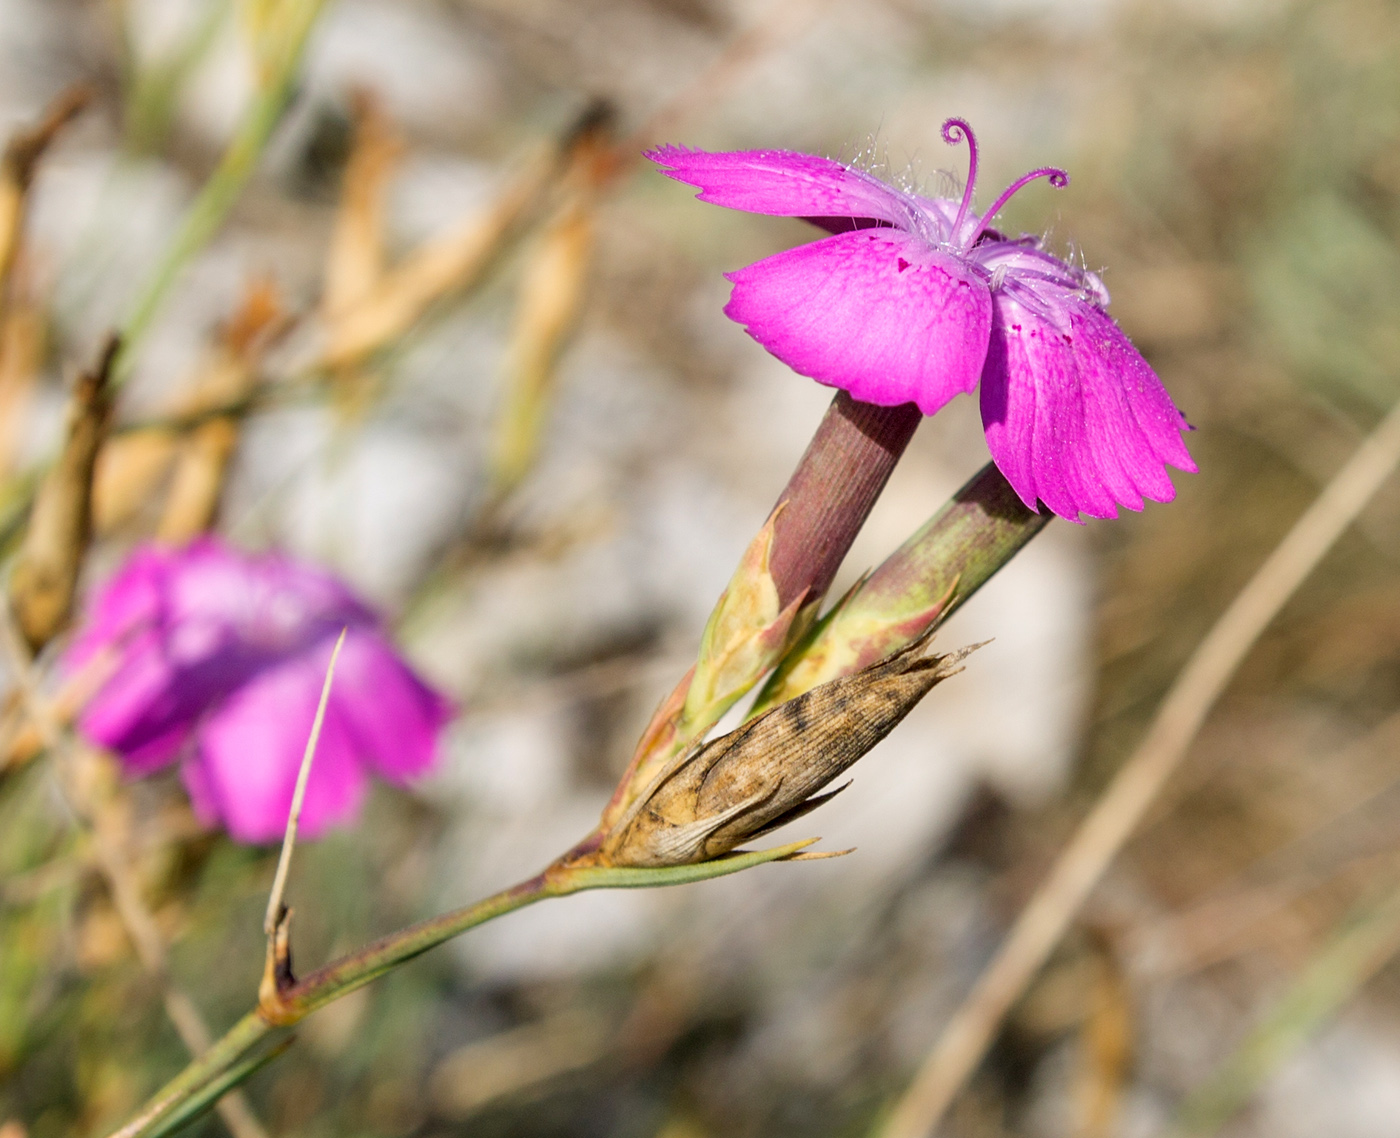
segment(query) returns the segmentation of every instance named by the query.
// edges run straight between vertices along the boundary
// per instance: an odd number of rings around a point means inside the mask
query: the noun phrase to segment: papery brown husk
[[[91,530],[91,489],[96,456],[106,435],[110,419],[111,399],[108,379],[119,341],[112,336],[96,369],[80,376],[69,402],[66,437],[63,449],[38,490],[25,539],[10,578],[10,601],[16,619],[31,649],[36,652],[60,631],[68,619]]]
[[[676,757],[588,857],[600,865],[654,867],[687,864],[712,859],[813,809],[832,795],[814,796],[884,738],[935,685],[960,670],[960,663],[972,648],[941,656],[923,654],[932,635],[932,628],[908,647],[857,673],[825,683],[777,707],[728,734]]]

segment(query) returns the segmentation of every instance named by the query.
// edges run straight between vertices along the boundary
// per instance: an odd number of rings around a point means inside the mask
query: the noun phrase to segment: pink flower
[[[84,626],[63,660],[70,672],[90,663],[108,678],[78,717],[84,735],[119,754],[128,772],[138,777],[177,761],[197,814],[208,825],[222,824],[240,842],[275,841],[284,833],[294,786],[335,639],[343,627],[349,630],[339,661],[299,826],[310,837],[355,818],[373,774],[398,785],[428,769],[434,759],[439,732],[452,713],[448,701],[424,683],[398,656],[370,611],[335,577],[279,554],[247,556],[210,537],[181,550],[140,547],[92,600]]]
[[[725,312],[773,354],[800,373],[880,406],[915,402],[926,415],[981,383],[981,408],[988,445],[995,462],[1029,508],[1041,501],[1061,517],[1115,517],[1117,503],[1139,511],[1145,498],[1169,502],[1175,493],[1164,466],[1196,470],[1179,433],[1189,428],[1154,372],[1104,310],[1109,297],[1099,277],[1049,254],[1034,236],[1008,240],[988,226],[1013,193],[1041,176],[1062,187],[1069,178],[1058,168],[1037,169],[1017,180],[981,215],[972,209],[977,167],[977,143],[965,121],[950,118],[942,129],[946,142],[967,141],[972,157],[962,200],[928,198],[893,188],[857,168],[789,151],[704,152],[666,145],[647,154],[672,178],[700,188],[698,199],[749,212],[804,217],[832,234],[727,275],[735,286]]]

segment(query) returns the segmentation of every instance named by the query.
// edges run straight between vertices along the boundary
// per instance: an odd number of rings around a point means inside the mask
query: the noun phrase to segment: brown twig
[[[9,599],[18,624],[30,648],[36,652],[60,631],[69,618],[84,557],[91,535],[92,482],[96,459],[106,435],[112,404],[110,373],[120,342],[114,335],[109,339],[95,368],[79,376],[69,401],[65,439],[60,453],[39,484],[24,540],[9,581]]]
[[[96,865],[107,883],[116,911],[144,970],[161,984],[166,1013],[191,1055],[198,1056],[209,1048],[213,1037],[192,999],[170,979],[166,942],[142,894],[110,817],[92,798],[84,785],[92,781],[86,771],[99,761],[56,719],[52,709],[40,693],[30,657],[9,605],[0,599],[0,639],[30,721],[37,727],[45,747],[54,758],[58,784],[74,815],[90,835]],[[268,1138],[242,1092],[233,1092],[222,1100],[217,1109],[234,1138]]]
[[[880,1133],[881,1138],[924,1138],[934,1130],[964,1082],[978,1066],[1004,1018],[1051,952],[1181,760],[1231,678],[1270,622],[1400,463],[1400,404],[1396,405],[1315,500],[1208,632],[1174,682],[1141,744],[1118,772],[1020,916],[998,952],[948,1024]]]
[[[40,158],[66,123],[84,108],[92,96],[92,90],[84,84],[65,89],[46,109],[40,121],[34,127],[17,132],[9,141],[0,157],[0,311],[5,307],[9,275],[21,242],[29,188]]]

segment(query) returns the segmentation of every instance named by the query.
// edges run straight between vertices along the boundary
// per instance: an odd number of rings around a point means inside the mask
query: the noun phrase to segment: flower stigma
[[[942,124],[941,133],[944,141],[955,146],[966,140],[969,150],[968,174],[956,217],[951,227],[948,245],[960,252],[965,252],[975,246],[997,214],[1017,192],[1033,181],[1046,177],[1054,188],[1065,188],[1069,182],[1068,172],[1059,167],[1043,167],[1030,171],[1012,183],[981,217],[976,227],[964,242],[957,239],[968,216],[976,217],[971,208],[975,192],[978,167],[978,150],[975,135],[968,123],[961,118],[949,118]]]

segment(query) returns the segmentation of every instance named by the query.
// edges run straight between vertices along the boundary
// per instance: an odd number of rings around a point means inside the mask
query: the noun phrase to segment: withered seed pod
[[[66,436],[62,450],[38,489],[24,541],[10,577],[10,600],[17,622],[32,650],[37,651],[58,633],[68,618],[90,535],[92,478],[96,456],[107,433],[112,403],[108,380],[119,342],[114,335],[108,342],[97,368],[80,376],[69,401]]]
[[[933,633],[931,629],[910,645],[860,672],[833,680],[774,708],[731,733],[679,755],[666,767],[605,837],[596,855],[600,864],[654,868],[710,860],[815,808],[841,790],[813,797],[888,734],[937,683],[960,670],[959,663],[973,648],[941,656],[922,655]]]

